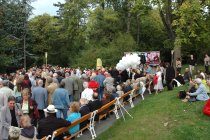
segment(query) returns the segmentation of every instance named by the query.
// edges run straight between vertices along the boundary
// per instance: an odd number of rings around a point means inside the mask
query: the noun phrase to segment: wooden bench
[[[71,125],[67,127],[63,127],[58,129],[53,132],[53,137],[52,135],[53,138],[58,136],[66,132],[71,128],[83,122],[84,122],[84,121],[89,119],[91,115],[91,113],[90,113],[88,114],[87,114],[79,119],[71,123]],[[78,132],[80,133],[84,131],[85,129],[82,129]],[[85,127],[86,128],[87,130],[87,127]]]
[[[100,119],[101,121],[102,119],[107,117],[107,114],[102,114],[100,115],[99,116],[99,121],[100,123]]]
[[[87,125],[74,134],[68,137],[64,137],[64,140],[69,140],[82,134],[83,132],[84,131],[88,129],[89,129],[89,124],[87,124]]]
[[[53,138],[54,138],[66,132],[71,128],[85,121],[86,120],[90,119],[92,111],[91,113],[87,114],[79,119],[71,123],[71,125],[67,127],[63,127],[58,129],[53,132],[52,137]],[[98,108],[97,114],[99,114],[106,109],[109,108],[116,103],[116,99],[113,100],[100,108],[99,110]],[[65,140],[69,140],[75,137],[76,137],[81,134],[84,130],[89,129],[90,124],[89,124],[83,128],[76,133],[70,136],[64,138]],[[132,91],[130,91],[126,93],[121,96],[120,99],[121,99],[129,95]],[[42,140],[46,140],[47,137],[46,136],[41,139]],[[101,120],[104,116],[105,118],[106,113],[105,115],[101,115]],[[116,109],[113,109],[108,112],[112,112]],[[99,116],[100,118],[100,115]]]
[[[64,138],[65,140],[69,140],[75,137],[76,137],[81,134],[84,130],[89,129],[89,125],[86,126],[86,127],[80,130],[76,133],[68,137]],[[117,101],[115,100],[114,100],[110,102],[100,108],[97,112],[97,114],[98,114],[111,106]],[[99,120],[107,116],[105,115],[107,114],[101,114],[103,115],[99,115]],[[81,120],[81,118],[78,120],[77,120],[77,124],[82,122],[86,120],[86,119]],[[76,121],[72,122],[75,123]],[[90,119],[90,116],[89,117]]]
[[[135,98],[139,96],[140,94],[136,92],[138,92],[140,88],[136,88],[134,93],[133,94],[133,98]]]
[[[41,139],[42,140],[46,140],[47,136],[46,136]]]

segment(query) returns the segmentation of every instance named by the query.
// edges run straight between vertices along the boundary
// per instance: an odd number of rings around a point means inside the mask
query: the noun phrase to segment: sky
[[[53,6],[53,3],[55,3],[59,2],[64,3],[65,0],[36,0],[35,2],[31,2],[33,3],[31,4],[34,8],[32,17],[39,15],[41,15],[45,13],[47,13],[51,15],[51,16],[56,15],[56,11],[59,9],[57,7]]]

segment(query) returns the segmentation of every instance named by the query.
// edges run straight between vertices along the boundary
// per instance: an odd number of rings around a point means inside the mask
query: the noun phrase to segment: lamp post
[[[46,68],[47,66],[47,60],[48,54],[49,53],[45,52],[45,56]]]

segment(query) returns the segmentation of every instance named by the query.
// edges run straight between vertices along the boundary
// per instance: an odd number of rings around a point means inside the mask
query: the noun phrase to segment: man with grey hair
[[[41,86],[43,86],[43,82],[40,78],[40,80],[38,80],[38,86],[34,88],[33,87],[32,94],[32,99],[35,100],[38,106],[37,107],[40,115],[40,119],[44,118],[45,117],[43,109],[47,107],[47,99],[48,101],[47,94],[47,90]]]
[[[114,77],[113,79],[110,73],[107,73],[107,76],[103,82],[105,88],[108,89],[114,89]]]
[[[1,84],[0,93],[0,110],[2,106],[3,108],[3,106],[7,105],[7,103],[8,97],[13,95],[13,91],[8,87],[9,83],[9,81],[7,80],[0,80],[0,86]]]
[[[89,101],[92,100],[93,100],[93,89],[89,88],[88,87],[88,82],[84,82],[83,84],[84,90],[81,94],[81,98],[83,98]]]
[[[57,73],[53,73],[53,78],[52,78],[54,83],[60,84],[59,83],[57,79],[58,75]]]
[[[66,78],[62,79],[61,84],[64,83],[64,88],[68,91],[70,103],[71,102],[73,101],[73,96],[74,86],[74,82],[73,78],[71,78],[69,73],[65,73],[65,77]]]
[[[76,75],[76,70],[73,70],[73,74],[72,72],[70,78],[74,79],[73,80],[73,100],[75,101],[79,101],[81,92],[82,92],[82,85],[83,83],[81,79],[77,76]]]
[[[189,101],[193,100],[191,101],[195,101],[195,99],[199,101],[205,101],[209,99],[209,96],[208,96],[206,88],[204,84],[202,84],[202,80],[200,78],[196,78],[194,81],[198,86],[197,90],[195,92],[191,93],[187,92],[187,96],[188,94],[191,98],[190,97]],[[192,99],[195,98],[194,100]]]
[[[81,98],[80,101],[81,106],[80,109],[79,114],[80,112],[81,116],[85,116],[86,114],[90,113],[90,109],[88,105],[88,100],[87,100],[83,98]],[[80,124],[80,129],[84,128],[89,122],[89,120],[86,120],[81,123]]]
[[[32,71],[29,75],[29,79],[31,83],[32,87],[31,85],[31,90],[35,87],[36,87],[35,73],[35,71]]]

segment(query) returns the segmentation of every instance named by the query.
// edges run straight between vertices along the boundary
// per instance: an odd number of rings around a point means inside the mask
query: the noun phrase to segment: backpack
[[[185,99],[186,95],[186,91],[184,90],[180,90],[177,96],[179,99]]]

